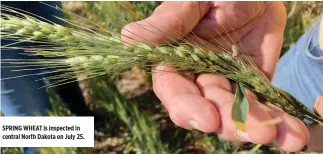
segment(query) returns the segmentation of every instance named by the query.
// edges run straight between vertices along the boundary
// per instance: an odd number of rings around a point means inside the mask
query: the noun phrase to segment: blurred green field
[[[96,153],[100,154],[129,153],[157,154],[180,153],[190,154],[209,153],[221,154],[228,153],[242,153],[253,148],[253,144],[240,145],[236,144],[232,144],[221,139],[214,134],[208,134],[197,131],[189,131],[175,126],[170,120],[167,113],[151,90],[150,75],[135,67],[133,70],[120,75],[116,75],[104,76],[93,79],[80,82],[84,96],[88,104],[90,104],[92,110],[100,114],[105,119],[100,126],[96,128],[94,148],[39,148],[40,153],[44,154],[51,153],[55,153],[59,154],[64,153],[70,154],[75,153],[79,154]],[[149,15],[161,3],[151,1],[149,2],[64,2],[64,8],[87,18],[112,31],[118,32],[129,21],[135,21],[143,18]],[[288,12],[288,16],[282,51],[283,54],[292,46],[303,33],[307,31],[323,12],[323,2],[285,2]],[[54,93],[49,89],[48,91],[51,96],[51,101],[55,110],[48,113],[52,116],[62,116],[71,114],[62,104]],[[276,148],[263,146],[258,153],[286,153]],[[2,148],[1,153],[5,154],[20,153],[19,148]],[[125,85],[124,80],[132,84]],[[69,15],[70,20],[77,20]]]
[[[320,16],[322,15],[323,11],[323,2],[315,2],[308,1],[304,2],[285,2],[285,5],[287,9],[287,22],[284,34],[284,42],[283,46],[282,53],[286,52],[289,48],[293,46],[293,45],[301,35],[307,31],[315,21],[317,21]]]

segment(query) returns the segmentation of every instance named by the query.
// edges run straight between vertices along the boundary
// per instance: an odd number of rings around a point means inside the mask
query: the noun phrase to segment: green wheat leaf
[[[238,83],[237,86],[235,98],[234,103],[232,107],[232,118],[234,122],[238,129],[242,131],[246,131],[245,124],[247,117],[249,109],[249,103],[247,98],[245,94],[245,89],[243,85],[244,84]]]
[[[247,154],[255,154],[258,149],[262,146],[262,144],[258,144],[256,145],[250,150],[249,150]]]

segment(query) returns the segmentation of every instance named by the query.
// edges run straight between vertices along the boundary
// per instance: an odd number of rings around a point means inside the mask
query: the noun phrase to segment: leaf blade
[[[238,83],[237,86],[234,103],[233,104],[231,114],[233,122],[234,122],[238,129],[245,132],[246,131],[246,127],[245,125],[247,118],[249,110],[249,103],[245,93],[245,89],[243,84],[242,83]]]

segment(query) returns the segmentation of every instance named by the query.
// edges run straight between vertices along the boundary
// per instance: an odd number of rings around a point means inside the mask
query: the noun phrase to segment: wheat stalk
[[[105,74],[120,73],[136,65],[149,70],[150,66],[158,65],[171,65],[176,67],[178,72],[209,73],[218,73],[234,81],[241,83],[272,104],[281,108],[288,113],[303,120],[305,119],[315,122],[323,121],[321,117],[316,116],[313,112],[287,93],[273,86],[270,82],[252,62],[250,59],[243,60],[237,56],[236,47],[238,46],[233,46],[232,50],[228,50],[221,47],[208,47],[202,43],[197,43],[188,39],[182,39],[179,43],[175,45],[168,43],[161,45],[150,43],[142,43],[138,45],[127,44],[121,40],[121,35],[116,33],[109,32],[102,28],[94,24],[83,25],[65,19],[61,19],[72,26],[72,28],[62,26],[7,6],[1,6],[1,39],[6,40],[14,40],[18,42],[25,42],[38,43],[37,47],[33,46],[23,46],[17,47],[11,46],[18,43],[1,46],[2,52],[8,49],[24,49],[31,56],[43,56],[43,59],[26,60],[22,59],[6,59],[2,60],[1,64],[11,64],[7,67],[24,67],[14,71],[53,68],[55,70],[47,73],[48,74],[63,72],[58,75],[53,75],[47,78],[55,80],[54,83],[47,85],[47,87],[57,86],[74,81],[70,79],[76,74],[84,75],[90,78]],[[40,74],[27,74],[26,76]]]

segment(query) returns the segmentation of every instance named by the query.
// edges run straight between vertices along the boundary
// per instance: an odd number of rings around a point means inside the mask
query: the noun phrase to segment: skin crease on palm
[[[154,12],[150,17],[135,23],[131,23],[125,26],[122,32],[124,36],[123,40],[134,44],[140,41],[144,42],[148,40],[155,43],[163,43],[171,41],[179,38],[173,37],[171,40],[169,34],[178,34],[191,36],[193,33],[200,38],[207,41],[212,44],[219,44],[227,49],[232,43],[228,44],[229,39],[225,34],[227,30],[236,45],[242,44],[255,63],[265,74],[271,80],[279,57],[283,39],[283,33],[286,22],[286,11],[282,2],[163,2]],[[234,98],[234,88],[230,82],[224,76],[213,74],[190,74],[182,75],[168,71],[174,69],[170,66],[156,66],[153,75],[153,89],[157,96],[162,102],[169,112],[170,117],[175,124],[187,129],[197,129],[204,132],[215,132],[221,136],[225,140],[237,142],[251,142],[259,144],[274,144],[286,151],[292,152],[301,150],[310,140],[310,134],[306,126],[302,121],[275,108],[271,108],[260,103],[255,96],[251,93],[249,99],[250,105],[249,114],[247,118],[247,126],[271,120],[279,117],[283,120],[275,125],[270,125],[249,129],[246,133],[238,131],[231,119],[231,108]],[[218,34],[221,33],[225,40]]]

